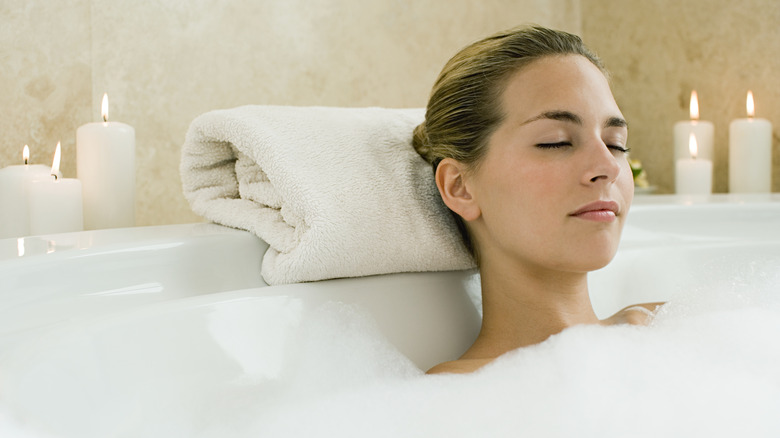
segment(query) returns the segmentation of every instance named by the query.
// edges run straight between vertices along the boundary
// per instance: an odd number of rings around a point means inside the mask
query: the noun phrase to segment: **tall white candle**
[[[752,91],[748,91],[746,103],[748,118],[733,120],[729,126],[729,191],[733,193],[767,193],[771,191],[772,156],[772,125],[768,120],[755,118],[755,109]]]
[[[23,164],[8,166],[0,170],[0,238],[19,237],[29,235],[28,192],[29,185],[31,181],[48,177],[51,169],[44,165],[29,165],[29,147],[25,145],[23,151]]]
[[[712,174],[713,166],[712,161],[701,158],[697,158],[697,140],[694,134],[690,132],[689,137],[689,158],[680,159],[676,161],[676,193],[681,194],[710,194],[712,191]]]
[[[689,137],[691,134],[695,135],[698,145],[698,158],[714,161],[713,143],[714,131],[714,126],[712,122],[704,120],[699,120],[699,106],[697,92],[692,90],[689,108],[690,120],[677,122],[674,127],[675,162],[680,159],[686,159],[690,157],[689,152]]]
[[[108,121],[108,99],[105,93],[102,103],[102,114],[103,122],[89,123],[77,128],[77,169],[78,179],[83,183],[84,223],[86,229],[95,229],[125,227],[132,227],[135,222],[135,132],[133,127],[124,123]]]
[[[47,178],[31,182],[29,188],[29,204],[30,234],[35,235],[79,231],[83,230],[82,184],[76,179],[58,178],[61,153],[61,147],[58,142],[50,176]]]

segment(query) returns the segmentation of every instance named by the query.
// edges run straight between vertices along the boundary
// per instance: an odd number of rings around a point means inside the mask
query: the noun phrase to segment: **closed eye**
[[[535,146],[545,149],[552,149],[561,148],[565,147],[572,146],[572,143],[567,141],[561,141],[563,142],[547,143],[540,143]],[[608,148],[614,151],[623,153],[627,153],[631,150],[628,148],[616,145],[607,145]]]
[[[619,152],[626,153],[630,151],[630,148],[626,148],[621,146],[613,145],[608,145],[607,147],[615,151]]]
[[[567,141],[562,141],[564,142],[548,143],[541,143],[536,145],[537,147],[542,148],[549,148],[549,149],[566,147],[568,146],[572,146],[572,143]]]

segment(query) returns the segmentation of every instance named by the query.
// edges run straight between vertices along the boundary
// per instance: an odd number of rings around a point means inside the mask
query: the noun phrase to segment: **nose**
[[[586,148],[588,157],[585,161],[586,165],[585,172],[583,173],[582,182],[585,185],[590,185],[598,183],[601,181],[606,182],[614,182],[622,170],[618,160],[624,157],[616,157],[611,149],[600,139],[591,142],[591,147]]]

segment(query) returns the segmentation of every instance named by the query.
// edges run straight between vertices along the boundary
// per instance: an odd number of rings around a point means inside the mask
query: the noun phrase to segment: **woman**
[[[633,197],[633,180],[627,157],[627,125],[611,93],[605,69],[598,58],[587,49],[576,35],[539,27],[512,29],[467,46],[447,63],[434,86],[423,123],[415,129],[414,147],[435,168],[435,180],[444,202],[454,214],[468,248],[472,251],[481,272],[483,322],[477,341],[457,360],[435,366],[429,373],[474,371],[510,350],[539,343],[573,324],[644,324],[656,303],[627,308],[607,320],[599,321],[591,306],[587,286],[587,273],[605,266],[615,255],[623,225]]]

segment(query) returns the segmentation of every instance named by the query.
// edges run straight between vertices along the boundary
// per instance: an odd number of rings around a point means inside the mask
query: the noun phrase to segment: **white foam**
[[[327,376],[336,390],[332,393],[298,391],[297,398],[262,413],[246,430],[246,436],[428,437],[433,436],[475,437],[557,436],[600,437],[608,436],[663,437],[714,436],[780,436],[780,269],[776,259],[714,268],[705,265],[697,274],[709,279],[677,300],[662,307],[649,327],[620,326],[608,327],[583,326],[570,329],[537,346],[511,352],[474,374],[423,376],[397,366],[401,358],[389,349],[384,360],[394,364],[389,370],[376,366],[377,356],[352,352],[350,371],[365,359],[368,373],[375,373],[374,379],[363,376],[358,381],[334,367]]]
[[[52,435],[43,434],[39,431],[31,429],[29,426],[22,423],[1,410],[0,411],[0,435],[4,438],[53,438]]]
[[[357,437],[478,437],[555,436],[600,437],[780,436],[780,263],[777,259],[704,266],[690,275],[701,279],[698,285],[659,309],[650,326],[576,326],[538,345],[510,352],[474,374],[426,376],[384,338],[368,315],[357,307],[333,303],[300,314],[301,328],[284,336],[295,349],[284,356],[279,375],[269,379],[256,370],[254,356],[232,354],[246,377],[225,384],[221,376],[209,375],[209,361],[199,355],[199,348],[181,349],[175,367],[148,372],[178,372],[170,391],[155,396],[157,388],[137,389],[149,402],[133,406],[148,411],[112,412],[109,405],[101,417],[122,419],[122,424],[99,423],[87,413],[73,421],[84,423],[81,431],[72,430],[61,436],[117,436],[294,437],[310,436]],[[230,350],[243,351],[249,337],[226,344]],[[222,338],[232,333],[225,327],[210,328]],[[121,346],[130,349],[144,346]]]
[[[477,373],[464,376],[420,376],[396,381],[386,376],[364,386],[342,388],[340,392],[326,396],[307,397],[276,410],[251,426],[253,431],[263,436],[492,436],[752,436],[776,436],[780,431],[780,379],[778,375],[780,312],[754,308],[695,317],[686,324],[659,325],[648,328],[618,327],[576,327],[535,347],[514,351]]]

